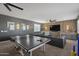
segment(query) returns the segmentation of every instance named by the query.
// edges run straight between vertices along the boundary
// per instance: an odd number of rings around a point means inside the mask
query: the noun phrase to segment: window
[[[41,29],[41,25],[39,24],[34,24],[34,32],[39,32]]]

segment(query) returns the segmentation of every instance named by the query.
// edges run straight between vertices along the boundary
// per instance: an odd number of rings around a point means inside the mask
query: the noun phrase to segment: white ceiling
[[[70,4],[66,3],[25,3],[21,4],[23,3],[20,3],[16,4],[18,3],[13,3],[13,4],[18,6],[24,9],[23,11],[17,9],[13,7],[11,7],[12,11],[11,12],[7,10],[5,6],[1,3],[0,6],[0,14],[3,14],[15,17],[26,19],[39,22],[44,22],[49,20],[49,19],[53,20],[56,19],[58,21],[67,20],[71,19],[75,19],[79,14],[79,3],[68,3]]]

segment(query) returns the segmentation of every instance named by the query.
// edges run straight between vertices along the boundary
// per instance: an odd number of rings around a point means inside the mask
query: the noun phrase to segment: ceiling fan
[[[53,19],[49,19],[49,22],[56,22],[56,19],[52,20]]]
[[[11,10],[9,6],[16,8],[20,10],[23,10],[23,8],[17,6],[10,3],[4,3],[3,5],[10,11],[12,11],[12,8]]]

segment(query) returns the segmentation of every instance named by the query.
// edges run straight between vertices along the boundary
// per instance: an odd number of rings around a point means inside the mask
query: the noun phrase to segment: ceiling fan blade
[[[9,8],[7,4],[4,4],[5,7],[10,11],[12,10]]]
[[[24,9],[22,8],[21,8],[10,3],[6,3],[6,4],[19,9],[22,10]]]

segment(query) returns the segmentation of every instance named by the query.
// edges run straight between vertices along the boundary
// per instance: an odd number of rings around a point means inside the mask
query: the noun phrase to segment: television
[[[50,27],[50,31],[60,31],[60,25],[53,25]]]

